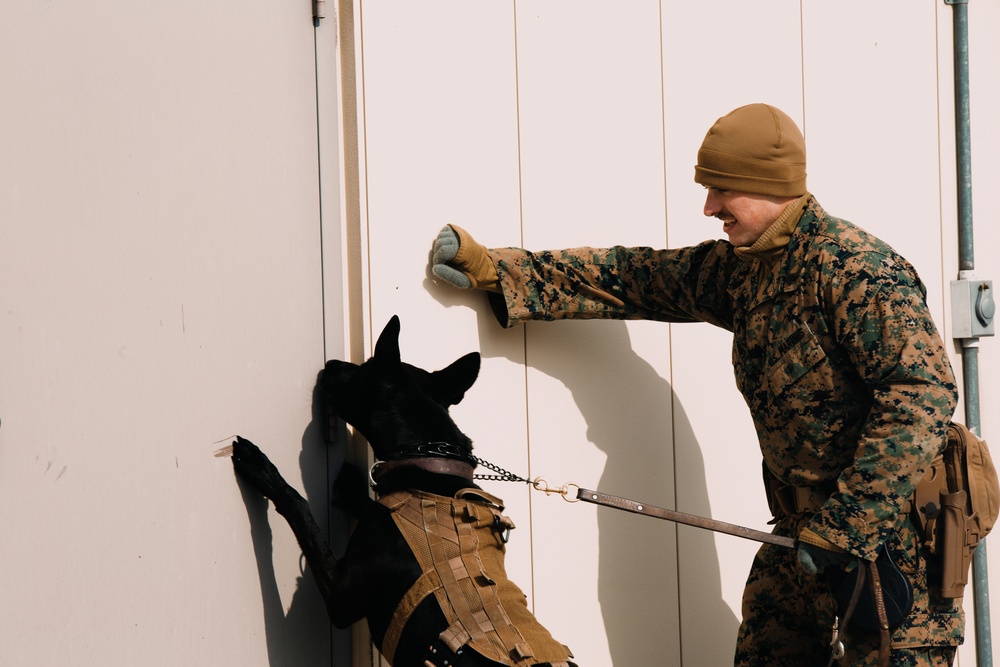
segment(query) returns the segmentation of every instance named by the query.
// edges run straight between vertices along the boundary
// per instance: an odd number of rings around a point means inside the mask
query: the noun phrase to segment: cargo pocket
[[[812,334],[806,329],[798,329],[776,345],[779,358],[771,364],[767,372],[767,383],[769,394],[773,398],[783,395],[794,385],[799,384],[795,389],[797,396],[807,403],[818,398],[815,394],[820,393],[825,394],[832,389],[830,373],[820,372],[822,362],[826,359],[826,353]]]

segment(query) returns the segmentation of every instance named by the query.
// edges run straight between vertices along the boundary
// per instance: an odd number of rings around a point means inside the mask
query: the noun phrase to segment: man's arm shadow
[[[690,424],[668,381],[634,350],[625,321],[529,323],[524,335],[527,342],[527,365],[561,382],[568,389],[587,424],[587,438],[607,456],[597,488],[606,492],[673,507],[674,465],[671,433],[690,432]],[[673,611],[663,603],[673,595],[667,555],[676,545],[666,523],[601,507],[597,512],[599,533],[599,600],[614,664],[655,664],[664,658],[664,615]],[[722,597],[719,558],[711,533],[679,526],[682,543],[677,556],[684,563],[696,563],[697,581],[680,580],[681,599],[698,599],[697,618],[709,619],[709,633],[716,640],[698,651],[708,665],[730,661],[739,620]],[[510,357],[515,347],[497,337],[507,335],[499,329],[487,308],[479,314],[481,347],[484,356]],[[685,489],[696,488],[695,496],[684,497],[687,505],[708,506],[703,458],[688,455],[685,469],[676,473],[685,477]],[[566,447],[569,455],[573,444],[549,443],[555,447]],[[545,447],[547,443],[533,443],[533,447]]]

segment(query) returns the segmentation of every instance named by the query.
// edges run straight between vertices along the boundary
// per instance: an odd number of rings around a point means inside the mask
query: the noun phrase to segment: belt
[[[830,482],[815,486],[796,486],[785,484],[776,479],[765,467],[765,485],[768,491],[769,507],[775,520],[799,514],[814,514],[820,511],[823,506],[836,489],[835,483]],[[912,504],[909,498],[900,509],[900,515],[909,514]]]
[[[819,511],[831,494],[822,492],[819,487],[803,486],[775,486],[772,490],[772,512],[776,518],[805,513],[813,514]],[[780,509],[780,514],[774,511]]]
[[[775,520],[800,514],[814,514],[818,512],[836,489],[835,482],[827,482],[812,486],[795,486],[779,480],[770,470],[766,464],[762,462],[763,479],[768,499],[769,508]]]

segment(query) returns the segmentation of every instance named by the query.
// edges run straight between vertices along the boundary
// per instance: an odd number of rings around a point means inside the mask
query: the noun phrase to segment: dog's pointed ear
[[[439,401],[446,405],[454,405],[460,402],[464,397],[465,392],[475,383],[480,369],[481,361],[480,353],[472,352],[462,357],[443,369],[435,372],[431,376],[434,386],[434,391]]]
[[[393,365],[398,365],[401,361],[398,341],[400,330],[400,321],[397,315],[393,315],[377,339],[373,356],[377,363],[383,363]]]

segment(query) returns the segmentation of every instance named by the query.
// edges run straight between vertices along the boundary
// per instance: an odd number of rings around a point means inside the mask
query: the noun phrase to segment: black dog
[[[508,580],[503,568],[504,544],[513,525],[502,513],[502,502],[474,485],[472,443],[453,422],[447,409],[460,401],[479,375],[480,354],[469,353],[439,372],[429,372],[402,362],[398,348],[399,320],[394,316],[378,339],[373,357],[362,365],[330,360],[317,379],[316,399],[364,435],[379,461],[370,473],[379,501],[368,498],[363,472],[345,467],[335,484],[339,503],[359,519],[342,559],[336,558],[309,510],[306,500],[284,481],[277,469],[255,445],[239,437],[232,447],[235,472],[271,501],[290,525],[313,572],[333,625],[343,628],[366,617],[374,643],[395,667],[573,665],[568,649],[554,640],[528,610],[523,592]]]

